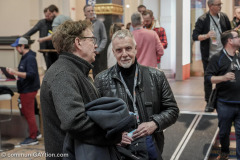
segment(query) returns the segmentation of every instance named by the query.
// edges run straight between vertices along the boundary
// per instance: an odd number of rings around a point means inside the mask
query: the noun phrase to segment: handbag
[[[214,90],[213,88],[209,98],[206,108],[207,109],[214,111],[215,108],[216,110],[217,96],[217,90],[215,87]]]

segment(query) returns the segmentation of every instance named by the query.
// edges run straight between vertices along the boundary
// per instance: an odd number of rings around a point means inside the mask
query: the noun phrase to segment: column
[[[106,29],[108,40],[108,42],[104,50],[101,54],[104,54],[101,56],[101,60],[103,69],[107,69],[107,49],[110,42],[111,41],[109,37],[109,30],[112,23],[118,22],[122,22],[123,9],[122,4],[122,0],[96,0],[95,8],[95,12],[97,16],[98,19],[103,21],[104,24]]]

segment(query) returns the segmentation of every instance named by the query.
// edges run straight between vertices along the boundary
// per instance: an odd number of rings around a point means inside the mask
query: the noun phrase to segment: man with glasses
[[[107,69],[107,54],[103,53],[103,49],[104,50],[107,43],[107,36],[105,27],[103,22],[99,20],[95,17],[94,8],[94,7],[90,5],[86,5],[83,9],[86,20],[88,20],[92,22],[93,26],[93,33],[94,35],[97,39],[97,43],[98,47],[96,49],[96,53],[97,53],[95,62],[93,64],[94,67],[92,71],[93,71],[93,77],[94,77],[100,72],[106,69]]]
[[[230,30],[223,33],[221,37],[222,45],[225,47],[220,52],[212,56],[206,70],[205,78],[211,83],[215,83],[217,91],[217,100],[216,109],[218,114],[219,126],[219,135],[221,147],[221,152],[217,159],[218,160],[228,160],[230,140],[229,137],[231,129],[232,123],[234,122],[236,138],[236,151],[237,159],[240,160],[240,100],[240,96],[239,92],[240,88],[240,58],[236,55],[236,51],[240,46],[240,39],[238,33]]]
[[[205,72],[209,62],[209,60],[214,54],[219,53],[222,49],[223,47],[221,41],[221,33],[223,32],[231,29],[231,27],[229,19],[226,14],[223,13],[219,11],[221,11],[221,7],[222,5],[221,0],[208,0],[209,11],[201,16],[200,16],[195,24],[195,28],[193,31],[192,37],[194,41],[200,41],[200,47],[202,59],[204,74]],[[208,100],[212,90],[212,84],[208,81],[205,78],[204,81],[205,100],[208,104]],[[205,112],[211,112],[214,110],[210,109],[206,104]]]
[[[108,145],[115,142],[113,141],[109,142],[105,137],[104,132],[86,114],[85,105],[86,104],[101,97],[92,83],[92,80],[89,76],[89,71],[94,67],[90,64],[95,61],[96,51],[97,46],[96,43],[96,39],[92,32],[90,22],[84,21],[66,21],[56,29],[52,37],[53,45],[59,54],[59,58],[47,71],[44,77],[41,87],[41,93],[40,97],[43,116],[45,149],[46,153],[57,155],[63,153],[63,146],[66,133],[70,134],[72,138],[77,139],[84,143],[93,145],[97,144],[102,145]],[[47,157],[47,159],[54,159],[58,160],[60,157]],[[71,159],[69,156],[64,158]]]

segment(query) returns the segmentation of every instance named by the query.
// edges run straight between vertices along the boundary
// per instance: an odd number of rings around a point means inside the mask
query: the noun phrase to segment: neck
[[[136,25],[138,26],[133,26],[134,31],[136,29],[142,29],[143,28],[142,25]]]
[[[235,55],[235,51],[238,49],[232,47],[226,46],[225,49],[230,56],[234,56]]]
[[[24,55],[29,52],[30,49],[24,49],[23,54]]]
[[[150,29],[153,27],[154,22],[152,21],[151,25],[145,28]]]
[[[217,16],[218,14],[219,13],[215,13],[211,11],[208,12],[213,16]]]
[[[135,74],[135,71],[137,63],[136,58],[135,61],[129,68],[124,68],[118,65],[119,68],[121,73],[122,73],[123,76],[127,76],[133,74]]]

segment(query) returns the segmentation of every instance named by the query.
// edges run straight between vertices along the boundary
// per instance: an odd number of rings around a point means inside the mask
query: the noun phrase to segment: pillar
[[[103,56],[101,56],[101,60],[103,69],[107,69],[107,52],[108,46],[111,41],[109,35],[110,25],[116,22],[122,22],[123,10],[122,4],[122,0],[96,0],[96,3],[94,8],[95,10],[95,14],[96,14],[98,19],[103,21],[104,24],[106,29],[108,40],[108,42],[104,50],[101,54],[103,54]]]

